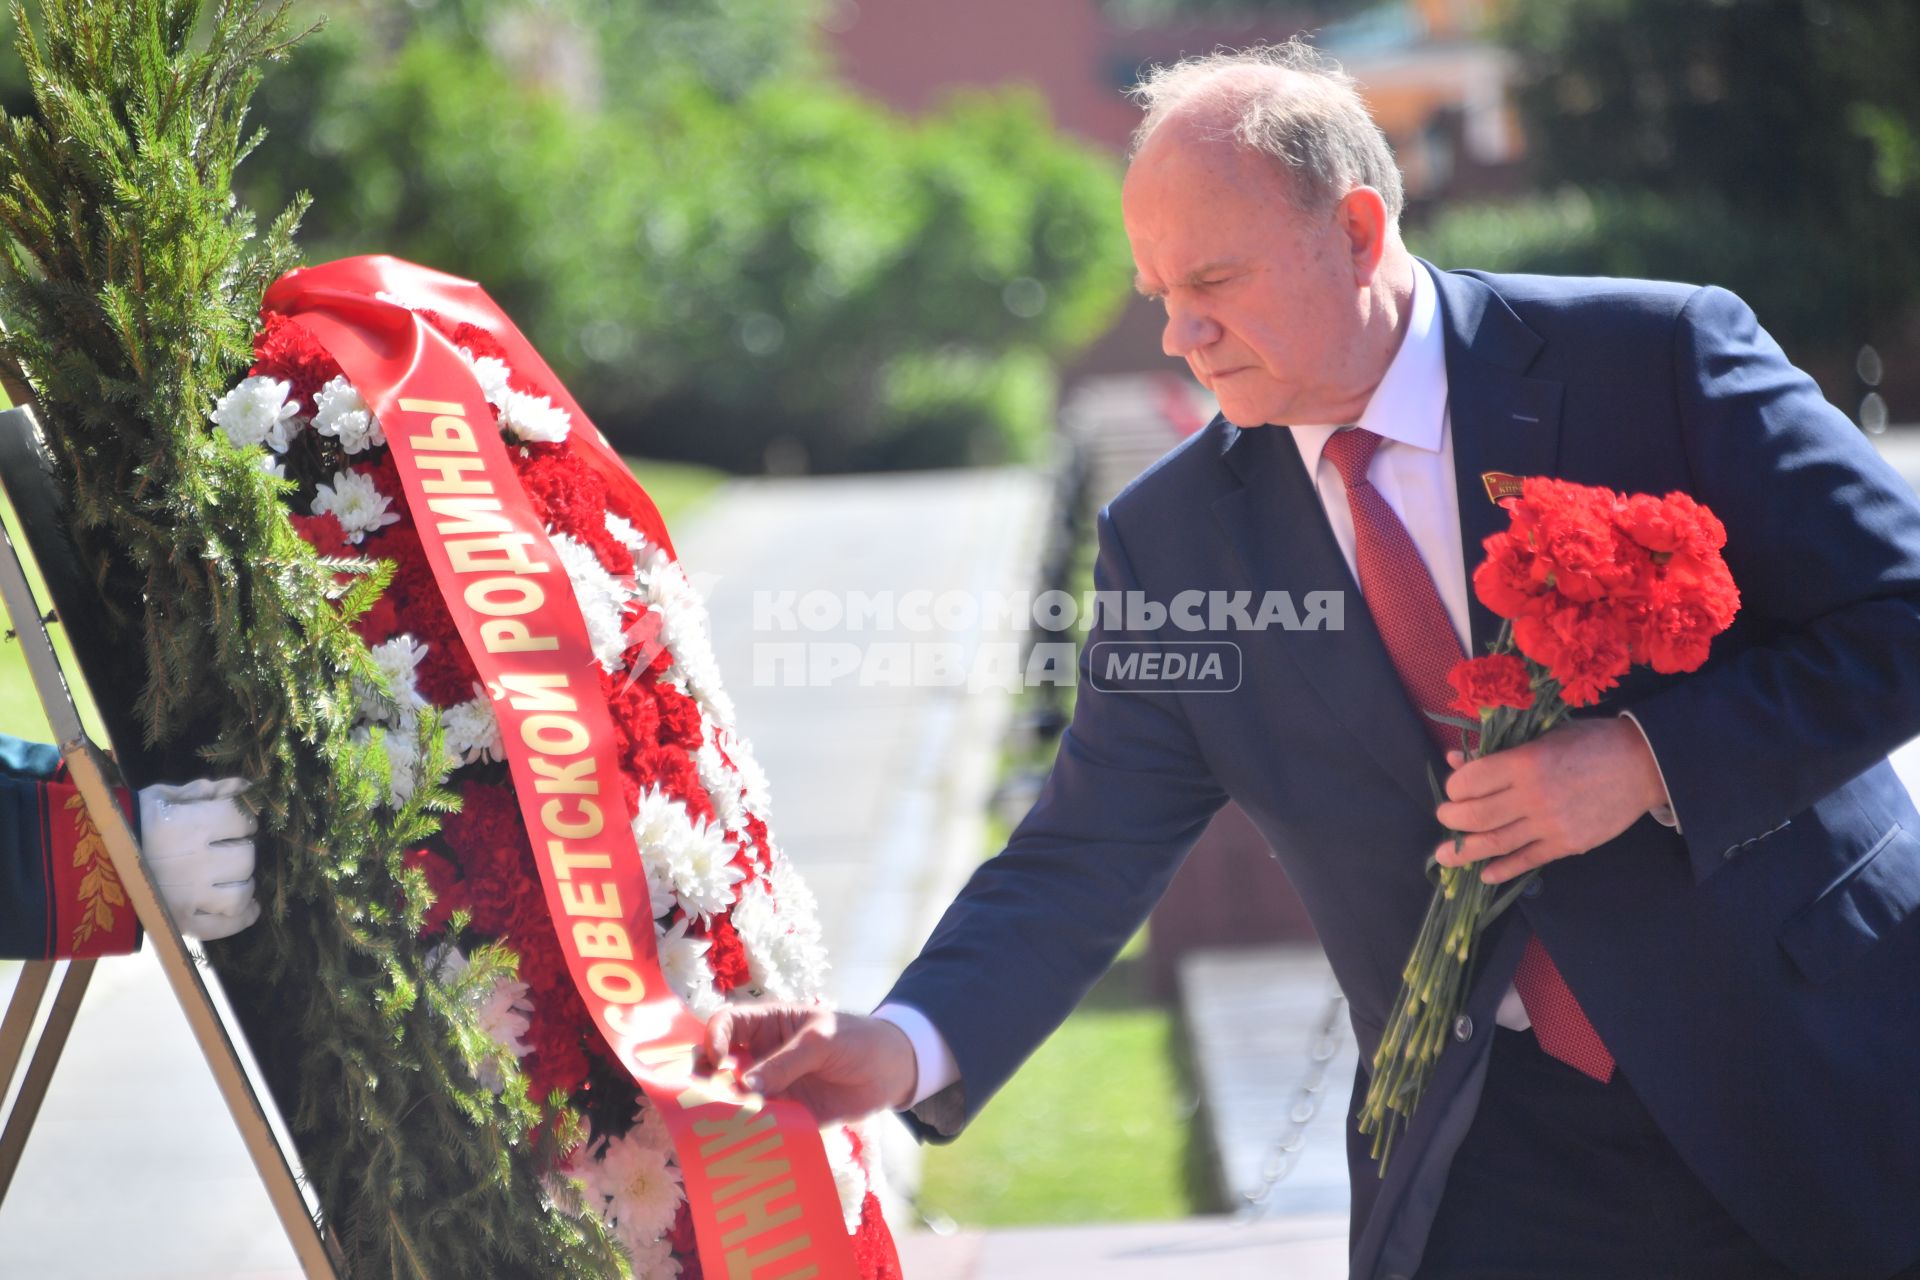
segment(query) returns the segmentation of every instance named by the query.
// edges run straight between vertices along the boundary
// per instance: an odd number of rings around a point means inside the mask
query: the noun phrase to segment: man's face
[[[1287,201],[1286,180],[1272,160],[1228,143],[1204,138],[1191,128],[1169,120],[1150,137],[1129,169],[1123,193],[1123,213],[1141,292],[1163,303],[1166,313],[1163,349],[1186,360],[1197,379],[1214,393],[1227,419],[1238,425],[1350,422],[1359,416],[1377,380],[1361,342],[1367,282],[1357,268],[1349,234],[1335,210],[1305,215]]]

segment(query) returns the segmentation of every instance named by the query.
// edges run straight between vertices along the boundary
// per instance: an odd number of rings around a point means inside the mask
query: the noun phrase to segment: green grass
[[[14,633],[12,619],[7,619],[4,639],[0,641],[0,733],[40,741],[50,741],[53,734],[29,674],[24,651]],[[57,624],[48,625],[55,651],[88,732],[100,743],[106,740],[91,698],[83,682],[77,678],[77,665],[63,627]],[[0,518],[4,519],[6,531],[23,563],[30,584],[41,603],[47,599],[41,577],[20,535],[17,518],[9,501],[0,492]]]
[[[1194,1096],[1175,1016],[1147,997],[1143,949],[1138,938],[1058,1032],[1042,1046],[954,1144],[926,1148],[919,1208],[931,1220],[944,1216],[970,1228],[1055,1223],[1177,1219],[1213,1208],[1194,1121]]]

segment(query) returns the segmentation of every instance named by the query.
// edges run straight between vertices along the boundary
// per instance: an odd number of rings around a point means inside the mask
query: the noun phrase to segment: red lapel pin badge
[[[1524,478],[1503,472],[1490,471],[1482,474],[1481,478],[1485,487],[1489,502],[1497,504],[1505,498],[1521,496]]]

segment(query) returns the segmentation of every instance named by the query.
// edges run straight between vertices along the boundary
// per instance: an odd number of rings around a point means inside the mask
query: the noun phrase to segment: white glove
[[[254,883],[256,819],[235,799],[249,787],[246,780],[230,778],[142,788],[139,793],[143,853],[158,891],[182,934],[207,941],[227,937],[253,924],[260,914]]]

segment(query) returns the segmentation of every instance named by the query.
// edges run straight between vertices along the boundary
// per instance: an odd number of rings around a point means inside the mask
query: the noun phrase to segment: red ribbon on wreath
[[[332,355],[381,422],[434,579],[493,702],[516,792],[568,972],[602,1036],[668,1125],[682,1170],[703,1273],[732,1280],[835,1280],[860,1274],[818,1130],[803,1106],[746,1093],[731,1076],[697,1076],[693,1069],[704,1026],[671,991],[659,962],[644,872],[622,786],[614,733],[582,615],[565,571],[517,479],[485,396],[453,344],[409,307],[484,329],[506,349],[511,367],[538,378],[581,433],[588,462],[633,500],[637,526],[650,542],[670,548],[662,520],[631,474],[520,333],[477,285],[382,255],[289,272],[267,290],[264,309],[294,318]]]

